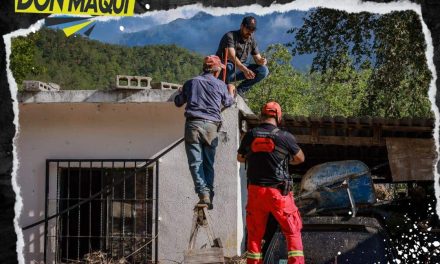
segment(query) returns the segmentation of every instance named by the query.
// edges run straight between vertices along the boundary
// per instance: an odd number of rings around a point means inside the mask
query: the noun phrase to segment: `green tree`
[[[153,78],[153,82],[164,81],[168,82],[181,83],[201,72],[202,56],[175,45],[163,45],[139,47],[126,47],[101,43],[79,36],[66,37],[62,31],[56,31],[48,29],[43,29],[26,37],[14,38],[11,59],[12,68],[18,84],[25,78],[57,83],[64,89],[106,89],[114,86],[116,75],[134,75],[149,76]],[[40,67],[35,65],[44,65],[44,68]]]
[[[426,47],[419,18],[414,12],[410,11],[404,12],[395,12],[381,17],[376,24],[376,40],[374,46],[376,57],[373,74],[370,83],[368,100],[364,110],[380,116],[403,117],[409,116],[418,117],[423,117],[430,116],[430,103],[427,96],[431,74],[427,66],[425,53]]]
[[[311,81],[313,100],[309,102],[310,114],[317,116],[359,116],[363,111],[363,107],[367,99],[366,94],[369,79],[371,75],[371,69],[366,69],[356,70],[353,65],[353,60],[346,54],[340,58],[340,62],[336,68],[329,68],[325,73],[317,72],[308,73]]]
[[[304,24],[298,28],[292,28],[289,32],[295,34],[295,41],[288,44],[292,49],[292,54],[315,54],[311,68],[311,72],[319,72],[325,75],[329,70],[341,68],[338,64],[342,64],[346,54],[353,59],[353,67],[360,70],[371,68],[371,75],[366,88],[366,98],[363,102],[361,114],[366,115],[400,118],[405,117],[431,117],[430,105],[427,95],[431,74],[427,66],[425,54],[426,45],[424,39],[420,19],[414,11],[402,11],[381,15],[363,12],[359,13],[349,13],[331,9],[319,8],[314,10],[304,20]]]
[[[280,103],[285,113],[292,115],[315,116],[356,116],[360,114],[363,105],[366,98],[366,89],[371,73],[371,69],[356,70],[353,66],[353,62],[347,54],[341,58],[337,68],[330,68],[324,73],[318,72],[306,73],[302,73],[294,69],[291,64],[292,56],[287,48],[280,44],[275,44],[268,48],[265,55],[268,60],[268,66],[271,71],[269,76],[253,88],[247,96],[249,100],[249,105],[254,112],[258,113],[262,105],[270,100],[274,100]]]
[[[15,38],[12,42],[12,51],[10,58],[10,67],[12,71],[17,84],[20,85],[26,78],[34,76],[42,73],[46,70],[35,61],[37,50],[35,44],[38,37],[34,35],[30,37],[19,37]]]
[[[280,103],[286,113],[301,115],[309,115],[307,104],[308,105],[310,98],[310,84],[307,80],[304,75],[294,69],[290,63],[292,56],[286,48],[280,44],[276,44],[268,47],[265,55],[268,61],[268,65],[270,72],[269,76],[261,82],[254,86],[247,96],[249,100],[249,106],[254,112],[258,113],[261,106],[265,103],[271,100],[275,100]]]

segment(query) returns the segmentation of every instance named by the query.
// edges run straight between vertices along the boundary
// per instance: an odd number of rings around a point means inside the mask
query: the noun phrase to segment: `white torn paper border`
[[[14,209],[15,214],[14,221],[14,228],[17,235],[17,243],[16,247],[18,260],[19,263],[25,263],[23,253],[24,244],[23,235],[21,228],[19,225],[19,220],[21,213],[23,205],[20,189],[17,183],[17,172],[19,165],[19,159],[17,156],[17,150],[15,142],[19,134],[19,111],[17,97],[18,88],[10,68],[11,43],[11,38],[19,36],[25,36],[31,33],[35,33],[37,31],[43,26],[44,22],[45,21],[41,20],[30,26],[28,29],[21,29],[5,35],[4,34],[3,39],[5,44],[6,56],[6,63],[7,77],[12,99],[12,105],[14,114],[14,118],[13,122],[15,126],[16,132],[13,141],[13,157],[12,180],[12,187],[16,195],[16,199]]]
[[[216,16],[232,14],[243,14],[251,12],[257,15],[265,15],[274,12],[285,12],[295,10],[306,11],[312,8],[320,7],[331,8],[351,12],[372,12],[380,14],[385,14],[394,11],[414,10],[420,17],[427,47],[426,54],[428,65],[433,77],[431,81],[428,93],[432,110],[435,116],[435,126],[433,131],[433,135],[436,143],[436,150],[439,154],[439,113],[438,108],[435,102],[436,89],[435,82],[437,78],[435,67],[433,60],[433,48],[431,34],[421,15],[421,6],[417,4],[406,1],[383,3],[364,2],[348,0],[298,0],[291,3],[285,4],[279,4],[275,3],[268,7],[263,7],[257,4],[232,8],[208,7],[204,7],[200,4],[191,5],[180,7],[166,11],[152,11],[134,16],[154,16],[158,18],[167,18],[162,22],[167,23],[179,18],[190,18],[200,11]],[[19,225],[19,220],[23,204],[20,194],[20,188],[17,184],[17,171],[19,164],[19,159],[17,156],[15,142],[19,134],[19,121],[17,95],[18,88],[14,78],[10,69],[11,42],[11,38],[19,36],[25,36],[40,29],[44,25],[44,20],[41,20],[26,29],[21,29],[3,36],[6,50],[7,72],[7,76],[13,104],[14,118],[14,124],[16,128],[16,133],[14,138],[13,151],[12,185],[16,196],[14,226],[17,236],[17,248],[18,260],[20,264],[25,264],[23,253],[24,244],[22,231]],[[438,201],[440,196],[439,177],[437,170],[437,160],[434,164],[433,169],[434,175],[435,195]],[[95,20],[102,21],[120,19],[120,17],[96,17]],[[440,202],[436,202],[436,213],[440,216]]]

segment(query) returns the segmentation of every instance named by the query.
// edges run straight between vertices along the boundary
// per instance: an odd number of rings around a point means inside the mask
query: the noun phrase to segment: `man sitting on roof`
[[[222,58],[223,62],[226,56],[228,60],[226,67],[226,81],[227,83],[244,80],[237,86],[237,93],[243,96],[252,86],[261,81],[268,75],[269,71],[266,65],[267,61],[259,52],[257,43],[253,35],[256,30],[256,19],[251,16],[245,16],[242,22],[239,30],[226,33],[221,40],[216,55]],[[247,60],[250,52],[256,64],[248,64]]]

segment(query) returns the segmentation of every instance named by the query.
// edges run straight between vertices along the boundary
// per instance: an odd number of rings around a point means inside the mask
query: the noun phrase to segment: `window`
[[[51,223],[52,251],[56,263],[76,262],[84,260],[89,253],[100,254],[107,259],[119,260],[124,257],[130,263],[144,263],[152,260],[153,238],[153,212],[156,201],[154,197],[154,168],[144,166],[148,160],[53,160],[49,162],[49,183],[55,184],[56,177],[56,193],[54,185],[50,187],[48,203],[50,210],[61,214]],[[101,193],[92,199],[89,197]]]

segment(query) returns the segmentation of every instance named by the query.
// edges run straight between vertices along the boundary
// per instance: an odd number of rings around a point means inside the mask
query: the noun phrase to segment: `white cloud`
[[[271,24],[273,28],[290,28],[292,25],[292,23],[291,19],[281,14],[279,15],[278,15],[273,19],[271,19]]]

